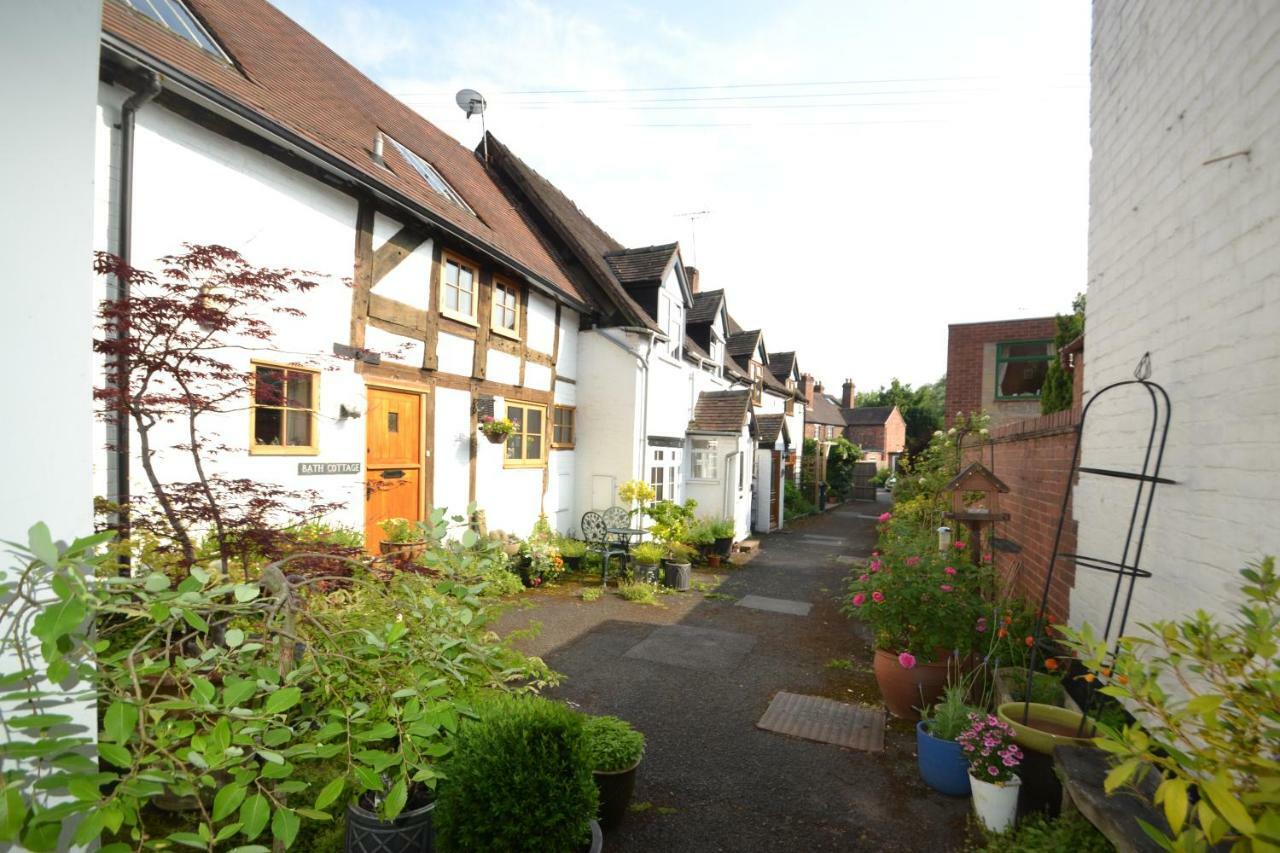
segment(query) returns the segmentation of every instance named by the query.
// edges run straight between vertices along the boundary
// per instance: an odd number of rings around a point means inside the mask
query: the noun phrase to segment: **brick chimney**
[[[814,379],[812,375],[805,373],[801,375],[799,386],[800,392],[805,402],[806,407],[811,408],[813,403],[815,388]]]
[[[685,269],[690,290],[694,294],[699,293],[699,283],[700,273],[696,267],[686,265]]]
[[[843,384],[842,393],[842,406],[847,409],[855,408],[855,387],[854,382],[850,379],[846,379]]]

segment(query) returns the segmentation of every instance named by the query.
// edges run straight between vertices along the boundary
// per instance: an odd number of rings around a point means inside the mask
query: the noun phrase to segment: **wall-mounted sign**
[[[298,475],[322,475],[359,474],[362,470],[362,464],[358,462],[299,462],[297,471]]]

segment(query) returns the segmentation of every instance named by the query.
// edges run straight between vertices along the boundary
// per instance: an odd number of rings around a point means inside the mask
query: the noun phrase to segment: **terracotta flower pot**
[[[934,662],[917,662],[914,667],[907,669],[900,664],[897,655],[883,650],[875,650],[873,669],[881,694],[890,713],[897,717],[912,721],[920,719],[918,708],[932,704],[940,698],[947,683],[949,662],[945,659]]]

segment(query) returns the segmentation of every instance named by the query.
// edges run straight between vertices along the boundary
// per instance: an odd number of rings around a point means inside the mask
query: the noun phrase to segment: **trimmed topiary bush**
[[[614,716],[592,716],[586,719],[584,727],[589,765],[594,770],[605,772],[617,772],[631,768],[643,757],[645,742],[644,735],[633,728],[629,723]]]
[[[497,699],[483,706],[480,719],[463,725],[455,736],[453,752],[445,764],[434,816],[437,848],[443,852],[484,850],[496,853],[535,850],[551,853],[575,853],[591,840],[590,821],[597,811],[597,795],[584,736],[582,716],[562,704],[535,697]]]

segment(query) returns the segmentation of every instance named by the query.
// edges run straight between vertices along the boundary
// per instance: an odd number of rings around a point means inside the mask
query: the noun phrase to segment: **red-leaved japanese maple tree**
[[[289,528],[343,506],[339,503],[322,503],[314,490],[292,490],[250,478],[229,478],[218,473],[213,462],[221,453],[245,451],[205,437],[201,428],[204,416],[246,410],[254,402],[283,406],[284,390],[263,384],[256,387],[242,354],[271,349],[274,335],[272,317],[303,315],[289,300],[318,286],[314,275],[301,270],[253,266],[237,252],[222,246],[184,244],[183,252],[161,258],[159,275],[129,266],[110,253],[96,253],[95,271],[118,282],[117,295],[102,302],[99,309],[101,333],[93,347],[106,358],[106,382],[94,390],[100,416],[116,424],[121,418],[132,425],[133,456],[146,474],[151,493],[116,508],[118,530],[127,538],[131,529],[141,529],[172,541],[189,567],[200,555],[197,536],[211,534],[224,572],[233,556],[274,555],[289,546]],[[177,468],[171,458],[158,467],[157,455],[172,450],[190,459],[190,476],[180,479],[166,478]],[[166,424],[179,425],[183,439],[161,446]]]

